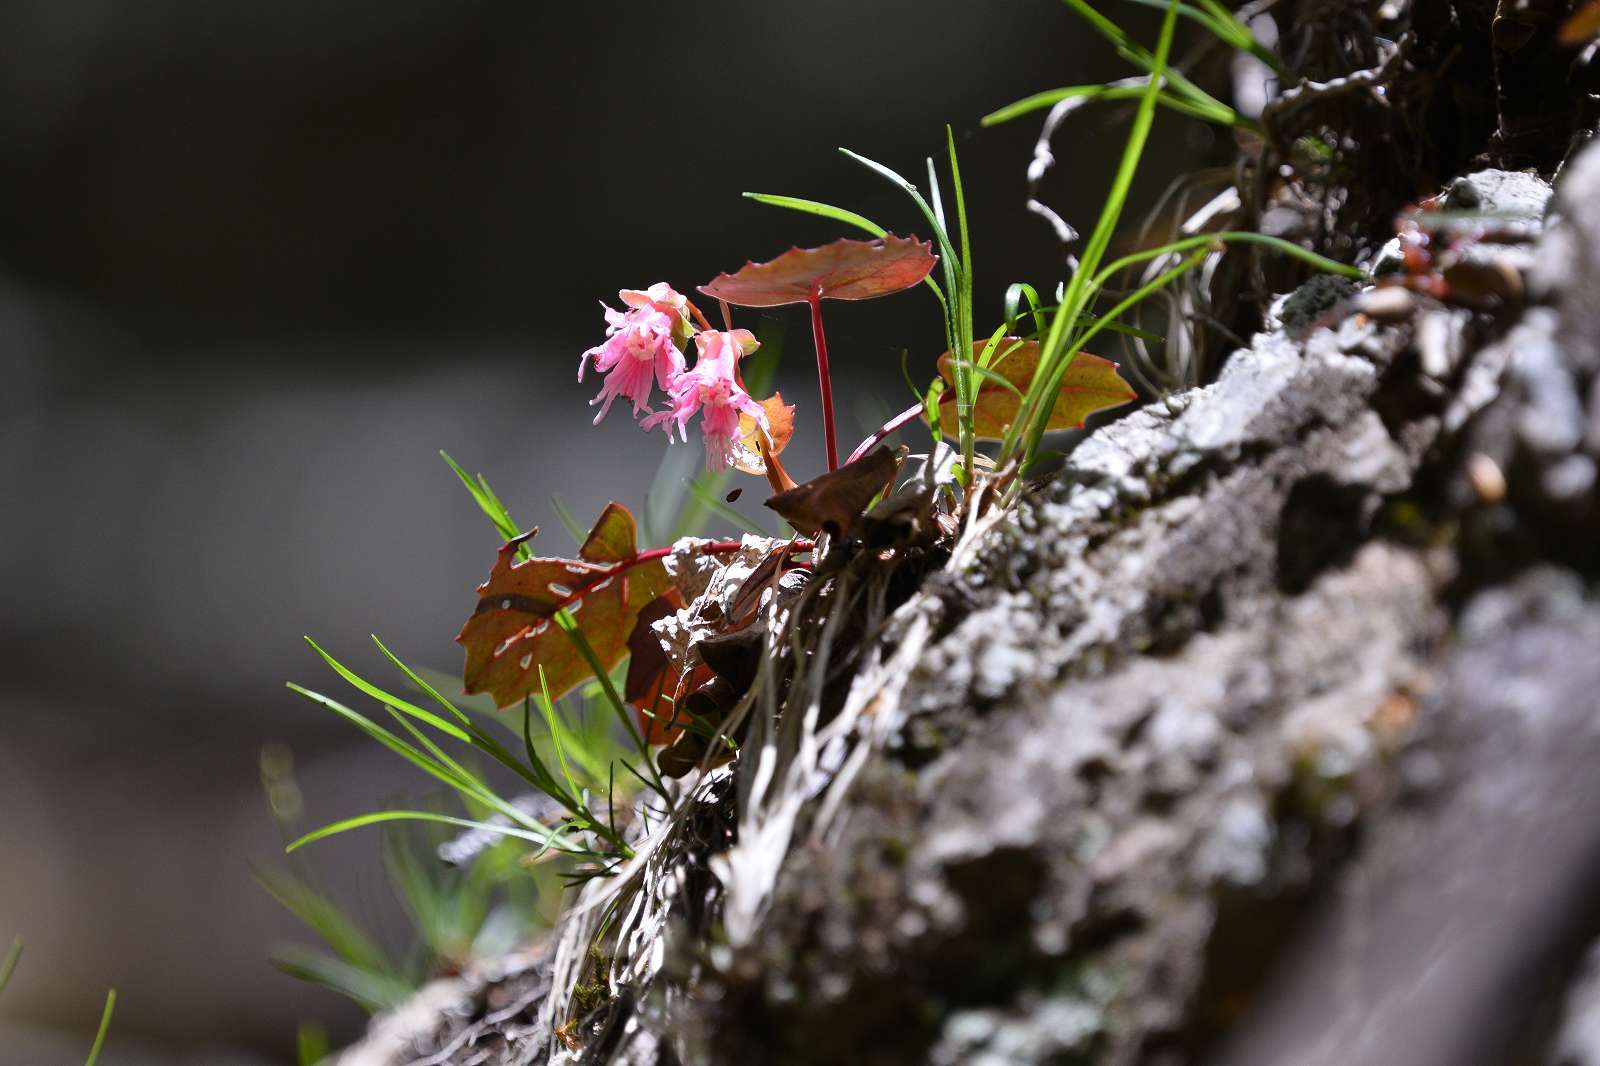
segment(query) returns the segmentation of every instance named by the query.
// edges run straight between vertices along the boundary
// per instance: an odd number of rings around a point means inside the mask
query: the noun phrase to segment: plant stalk
[[[921,416],[924,410],[924,403],[918,402],[892,418],[859,445],[846,460],[846,465],[855,461],[868,453],[879,443],[896,431]]]
[[[830,472],[839,468],[833,402],[826,341],[821,310],[821,286],[814,286],[808,299],[816,353],[828,468]]]

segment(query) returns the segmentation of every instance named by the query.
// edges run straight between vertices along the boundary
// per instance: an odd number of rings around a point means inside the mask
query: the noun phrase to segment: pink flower
[[[593,422],[599,424],[618,395],[631,400],[634,414],[648,413],[653,381],[667,391],[686,365],[679,345],[692,333],[685,311],[686,299],[665,283],[657,283],[646,290],[621,290],[618,295],[628,309],[623,313],[602,305],[608,325],[606,342],[582,353],[577,380],[582,381],[589,359],[593,358],[596,369],[608,375],[599,394],[590,403],[603,405]]]
[[[707,455],[707,469],[716,470],[731,465],[734,457],[741,413],[749,415],[765,433],[770,430],[764,409],[738,383],[736,365],[739,358],[756,350],[758,343],[749,331],[741,329],[726,332],[706,330],[696,334],[697,358],[693,369],[681,372],[668,390],[672,402],[670,408],[646,418],[641,424],[646,430],[662,424],[670,438],[675,421],[681,439],[687,440],[686,424],[696,414],[700,414]]]

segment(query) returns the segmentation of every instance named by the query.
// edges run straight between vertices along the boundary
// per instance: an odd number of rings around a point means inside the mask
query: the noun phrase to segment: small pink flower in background
[[[647,418],[641,424],[646,430],[662,425],[670,438],[675,421],[681,439],[687,440],[686,424],[697,412],[701,417],[707,455],[707,469],[714,470],[725,468],[733,463],[735,442],[739,437],[739,415],[748,413],[765,433],[770,429],[765,411],[738,383],[736,368],[738,359],[755,351],[759,344],[747,329],[728,331],[703,331],[694,335],[698,354],[694,367],[679,374],[670,389],[671,407]]]
[[[620,290],[619,297],[629,310],[621,312],[602,304],[608,325],[606,342],[582,353],[577,380],[582,381],[589,360],[593,358],[596,369],[608,375],[599,394],[590,403],[603,405],[593,422],[599,424],[618,395],[630,399],[634,414],[648,413],[653,382],[668,391],[686,364],[679,346],[692,332],[684,310],[686,299],[665,283],[657,283],[646,290]]]

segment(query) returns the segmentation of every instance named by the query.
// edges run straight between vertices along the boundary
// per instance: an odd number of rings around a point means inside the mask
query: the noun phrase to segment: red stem
[[[606,581],[641,565],[674,554],[676,549],[671,545],[642,551],[629,558],[603,568],[596,567],[588,580],[559,601],[551,608],[550,613],[563,609],[580,600],[597,586]],[[724,554],[740,550],[743,546],[743,541],[713,541],[695,546],[692,550],[705,554]],[[803,538],[795,538],[792,542],[794,553],[814,550],[814,542]],[[582,565],[597,566],[582,560],[570,560]]]
[[[821,296],[820,286],[814,286],[810,294],[809,303],[816,352],[828,467],[829,472],[836,470],[839,466],[836,440],[833,404],[827,349],[820,304]]]
[[[869,452],[874,446],[905,425],[922,415],[925,407],[919,402],[890,419],[887,423],[860,444],[850,455],[846,461],[847,465],[854,462]]]

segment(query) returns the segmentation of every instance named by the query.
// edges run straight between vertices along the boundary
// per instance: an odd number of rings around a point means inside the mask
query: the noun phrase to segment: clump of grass
[[[1083,0],[1063,0],[1144,74],[1118,83],[1070,86],[1036,94],[986,115],[983,125],[994,125],[1069,101],[1138,101],[1118,167],[1083,251],[1050,307],[1044,306],[1033,286],[1018,282],[1008,287],[1004,317],[977,359],[952,359],[962,482],[970,485],[975,467],[973,417],[979,384],[994,381],[993,367],[1005,354],[1000,341],[1030,319],[1044,349],[1038,367],[998,453],[998,468],[1027,471],[1038,461],[1050,409],[1072,362],[1103,331],[1130,333],[1146,341],[1157,339],[1125,321],[1140,305],[1203,264],[1216,249],[1229,244],[1252,243],[1292,256],[1320,270],[1359,279],[1361,272],[1282,239],[1245,230],[1198,234],[1104,262],[1121,218],[1159,105],[1182,115],[1260,135],[1260,125],[1208,94],[1169,63],[1178,16],[1194,21],[1229,47],[1246,51],[1279,70],[1282,62],[1217,0],[1199,0],[1198,5],[1152,0],[1147,4],[1166,11],[1154,51],[1141,47],[1117,24]],[[843,148],[844,154],[903,189],[926,220],[940,249],[945,285],[926,279],[943,312],[947,349],[952,353],[972,352],[975,316],[970,235],[954,138],[947,127],[948,166],[955,207],[955,226],[949,226],[933,159],[927,159],[929,197],[892,168]],[[745,193],[759,202],[832,219],[881,237],[887,231],[871,219],[844,208],[794,196]],[[1125,270],[1153,261],[1171,263],[1124,295],[1111,282]],[[937,426],[937,403],[924,394],[920,404],[931,427]]]

